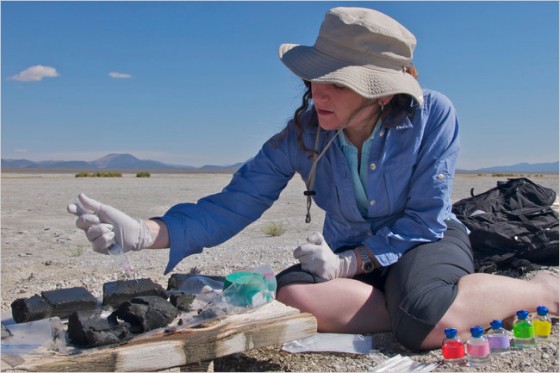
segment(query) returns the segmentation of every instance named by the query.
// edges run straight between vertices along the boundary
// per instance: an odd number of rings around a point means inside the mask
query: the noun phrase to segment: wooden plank
[[[110,348],[101,348],[85,350],[75,355],[64,355],[49,353],[22,356],[23,361],[15,365],[10,365],[12,370],[25,371],[157,371],[187,365],[257,348],[273,345],[279,345],[285,342],[314,335],[317,329],[316,319],[310,314],[305,313],[276,301],[242,314],[229,316],[206,327],[200,328],[177,330],[168,333],[163,329],[136,338],[122,345]],[[3,357],[4,363],[11,363]]]

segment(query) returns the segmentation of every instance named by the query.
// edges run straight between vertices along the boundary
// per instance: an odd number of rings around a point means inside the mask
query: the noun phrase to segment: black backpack
[[[471,191],[471,197],[463,199],[453,204],[452,210],[461,222],[471,230],[470,237],[477,272],[493,272],[506,269],[516,269],[522,272],[539,269],[540,265],[559,266],[559,230],[558,213],[551,207],[556,198],[556,191],[539,185],[526,178],[517,178],[497,182],[497,186],[481,194],[474,195],[474,187]]]

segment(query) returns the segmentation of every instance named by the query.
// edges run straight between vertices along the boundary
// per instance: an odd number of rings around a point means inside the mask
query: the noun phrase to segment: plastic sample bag
[[[265,265],[238,272],[234,272],[226,276],[225,282],[218,281],[202,276],[193,276],[184,282],[177,292],[195,295],[192,305],[193,312],[185,315],[183,328],[193,327],[213,320],[222,318],[228,315],[239,314],[245,312],[249,309],[263,305],[275,299],[276,285],[275,275],[269,265]]]
[[[24,323],[10,324],[3,324],[12,335],[2,339],[1,345],[2,354],[26,354],[40,347],[55,351],[66,352],[66,346],[64,329],[62,324],[60,318],[56,317],[38,320]]]
[[[366,354],[372,350],[372,337],[358,334],[324,333],[318,333],[313,336],[285,343],[283,345],[282,350],[293,353],[306,352],[338,352],[343,353]]]

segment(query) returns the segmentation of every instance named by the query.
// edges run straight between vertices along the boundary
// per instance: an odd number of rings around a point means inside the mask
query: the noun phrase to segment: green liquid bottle
[[[513,325],[513,329],[514,339],[515,345],[521,347],[527,346],[535,344],[534,331],[534,326],[532,322],[528,317],[529,313],[527,310],[521,310],[516,313],[516,319]]]
[[[544,306],[539,306],[537,309],[537,317],[533,320],[535,335],[536,339],[547,339],[551,332],[552,323],[550,317],[548,313],[548,308]]]

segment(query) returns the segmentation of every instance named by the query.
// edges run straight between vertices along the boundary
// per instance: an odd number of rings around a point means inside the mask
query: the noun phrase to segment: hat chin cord
[[[303,192],[307,199],[307,210],[305,223],[311,223],[311,218],[310,211],[312,203],[312,198],[316,193],[314,189],[316,170],[319,159],[324,155],[330,146],[337,137],[343,130],[346,126],[343,127],[337,130],[336,134],[331,138],[325,147],[319,155],[318,151],[320,135],[320,127],[318,124],[315,142],[313,158],[313,162],[306,184],[307,190]]]
[[[315,142],[314,146],[313,163],[309,173],[306,185],[306,190],[303,194],[307,197],[307,209],[305,223],[311,223],[311,216],[310,211],[312,203],[312,197],[317,194],[314,188],[316,172],[318,161],[321,159],[333,142],[342,132],[348,126],[350,122],[360,111],[380,100],[372,101],[368,100],[365,104],[358,108],[343,126],[337,130],[336,134],[330,139],[321,153],[318,152],[321,128],[318,123]],[[384,106],[382,103],[379,103],[381,111],[383,110]]]

